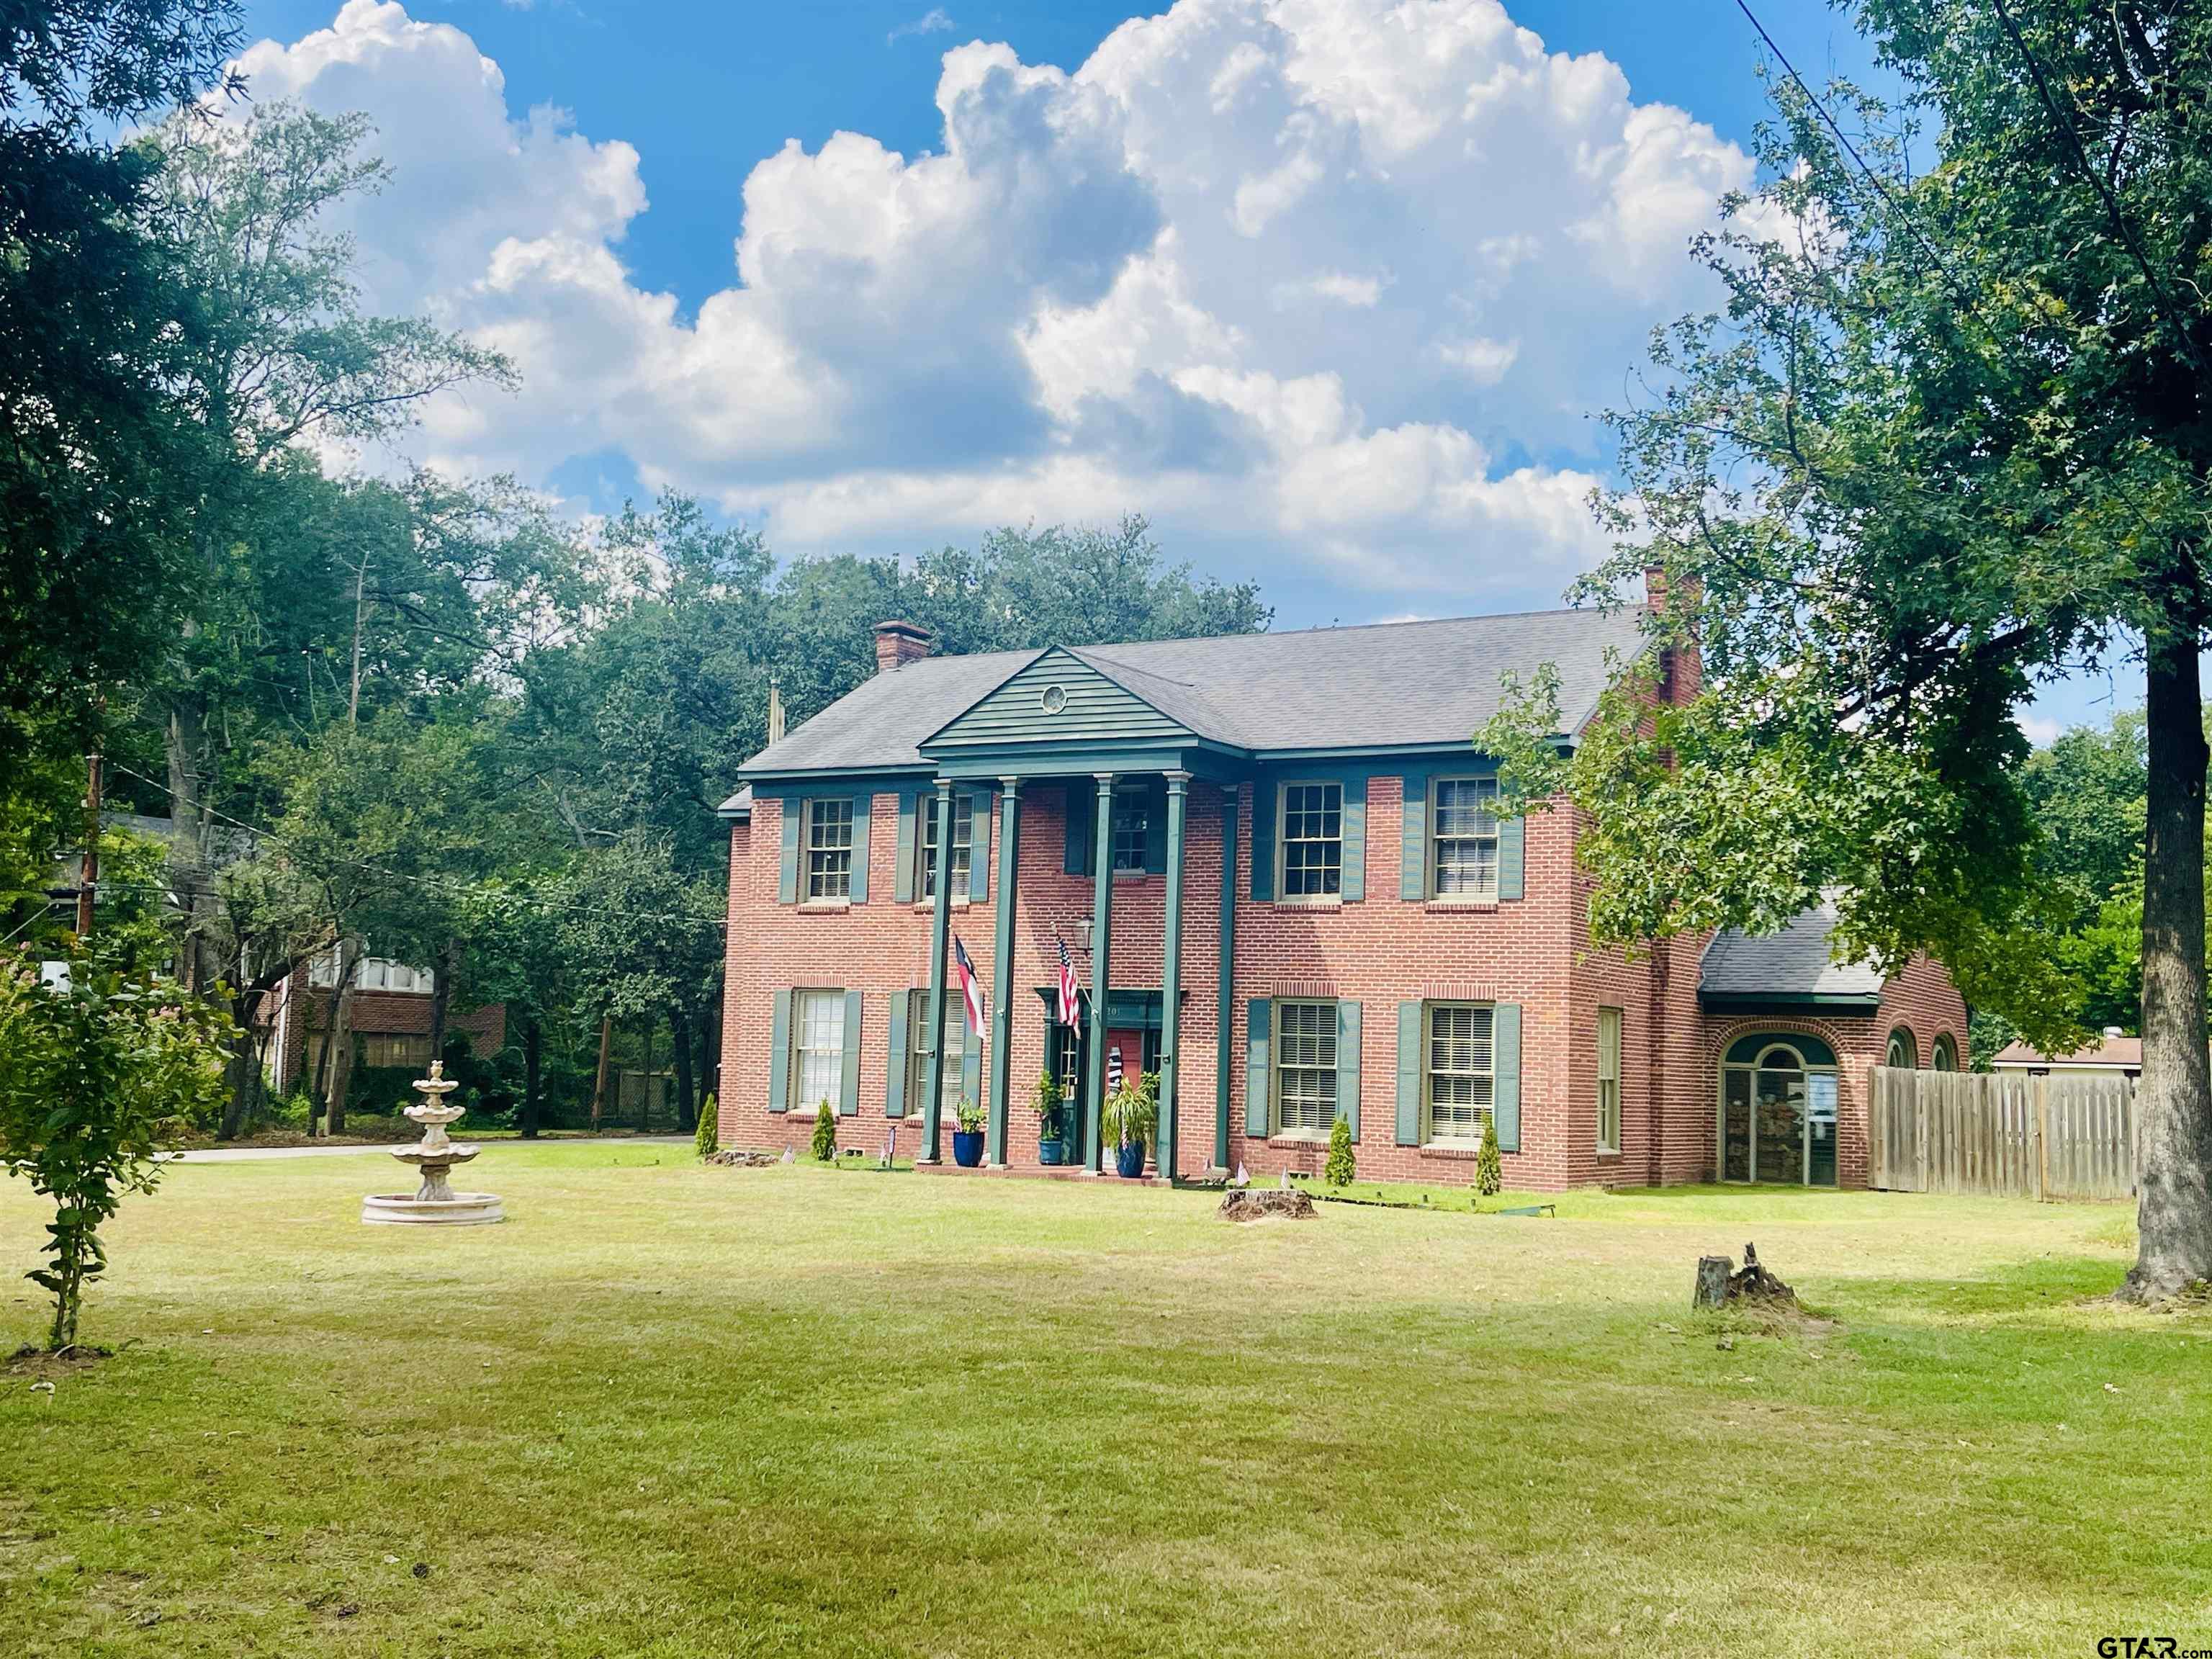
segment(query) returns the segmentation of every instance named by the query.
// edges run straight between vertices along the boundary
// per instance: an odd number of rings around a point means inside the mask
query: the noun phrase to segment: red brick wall
[[[431,996],[424,994],[356,990],[351,1004],[350,1029],[360,1034],[427,1035],[431,1028]],[[282,1066],[276,1074],[284,1091],[299,1085],[307,1035],[325,1029],[330,998],[329,988],[312,988],[305,967],[295,970],[289,983],[290,1017],[285,1020],[285,1043]],[[448,1013],[449,1031],[467,1037],[478,1057],[489,1059],[506,1045],[506,1015],[503,1003]],[[273,1028],[276,1017],[276,997],[264,997],[256,1024]]]

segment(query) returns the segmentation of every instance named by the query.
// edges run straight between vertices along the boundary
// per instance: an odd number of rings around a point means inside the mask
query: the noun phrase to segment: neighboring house
[[[988,1161],[1020,1170],[1041,1166],[1034,1081],[1048,1065],[1073,1091],[1079,1160],[1098,1168],[1095,1109],[1113,1060],[1162,1073],[1166,1170],[1319,1168],[1334,1121],[1347,1121],[1364,1178],[1468,1182],[1486,1123],[1496,1124],[1509,1186],[1686,1182],[1714,1174],[1858,1185],[1866,1177],[1865,1073],[1896,1033],[1915,1065],[1955,1059],[1966,1012],[1940,967],[1916,962],[1891,983],[1830,966],[1820,916],[1772,940],[1676,939],[1635,957],[1590,950],[1571,811],[1499,817],[1494,774],[1468,738],[1500,706],[1502,675],[1556,664],[1569,735],[1588,720],[1613,667],[1646,648],[1636,612],[1559,611],[1223,638],[937,658],[911,623],[878,628],[878,674],[750,762],[724,811],[732,836],[720,1133],[727,1146],[801,1145],[823,1098],[839,1114],[841,1145],[928,1153],[933,1073],[945,1121],[963,1096],[987,1106]],[[963,945],[990,996],[988,1036],[967,1034],[956,985],[945,981],[943,1043],[928,1020],[939,928]],[[1086,988],[1103,954],[1108,992],[1069,1030],[1052,1018],[1060,941]],[[1659,664],[1661,696],[1686,700],[1699,676],[1695,655]],[[939,804],[949,808],[945,903],[935,903]],[[1722,1168],[1715,1147],[1735,1137],[1744,1151]]]
[[[430,1034],[434,975],[394,960],[364,957],[356,963],[349,1018],[356,1068],[427,1067],[432,1060]],[[273,1091],[281,1094],[300,1086],[312,1086],[320,1063],[337,962],[335,947],[297,970],[264,1006],[266,1011],[257,1021],[270,1030],[264,1069]],[[488,1059],[506,1044],[504,1006],[495,1004],[448,1015],[448,1033],[467,1038],[476,1054]]]
[[[2087,1048],[2060,1055],[2047,1055],[2018,1041],[1998,1051],[1991,1059],[1992,1070],[2021,1072],[2034,1075],[2119,1075],[2132,1080],[2140,1077],[2142,1062],[2142,1039],[2125,1035],[2118,1026],[2104,1028],[2100,1042]]]

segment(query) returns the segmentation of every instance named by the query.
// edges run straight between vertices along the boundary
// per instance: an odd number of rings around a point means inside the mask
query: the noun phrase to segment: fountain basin
[[[423,1199],[412,1194],[382,1194],[364,1196],[361,1220],[368,1224],[436,1224],[463,1225],[491,1224],[505,1220],[501,1197],[492,1194],[457,1192],[446,1198]]]

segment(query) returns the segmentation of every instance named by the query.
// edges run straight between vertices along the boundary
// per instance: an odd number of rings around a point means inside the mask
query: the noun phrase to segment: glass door
[[[1796,1068],[1775,1065],[1778,1056],[1769,1054],[1756,1074],[1753,1180],[1802,1183],[1805,1181],[1804,1158],[1807,1110],[1804,1073]]]
[[[1746,1068],[1729,1067],[1723,1073],[1722,1127],[1722,1180],[1744,1182],[1751,1181],[1752,1073]]]

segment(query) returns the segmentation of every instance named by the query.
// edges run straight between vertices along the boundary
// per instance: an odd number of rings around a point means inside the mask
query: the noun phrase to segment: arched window
[[[1901,1026],[1893,1030],[1889,1036],[1885,1064],[1892,1067],[1905,1069],[1915,1069],[1918,1065],[1917,1043],[1911,1030]]]
[[[1954,1039],[1948,1033],[1937,1035],[1934,1041],[1932,1056],[1932,1069],[1939,1073],[1953,1073],[1959,1070],[1957,1047]]]
[[[1737,1040],[1723,1057],[1718,1125],[1720,1179],[1835,1185],[1839,1070],[1829,1045],[1809,1035],[1754,1032]]]

